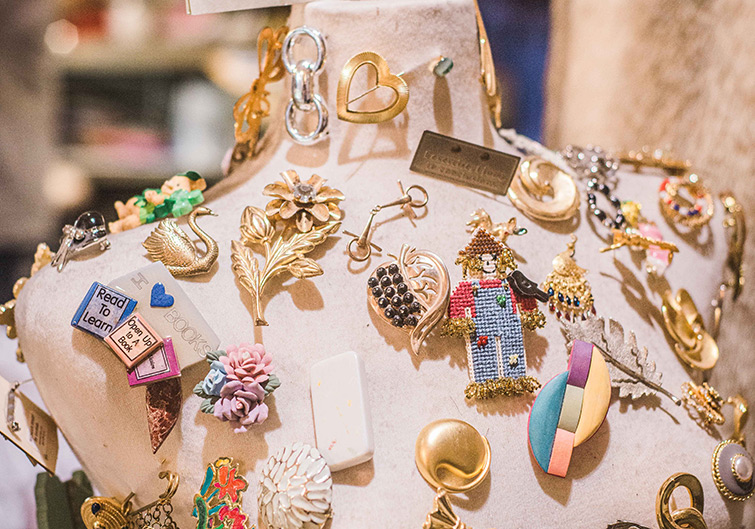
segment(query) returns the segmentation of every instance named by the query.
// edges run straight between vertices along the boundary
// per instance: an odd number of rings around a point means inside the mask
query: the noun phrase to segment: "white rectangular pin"
[[[318,362],[310,368],[310,386],[317,447],[330,467],[331,471],[337,471],[354,466],[372,459],[374,451],[373,429],[367,393],[365,369],[362,359],[356,352],[346,352]]]

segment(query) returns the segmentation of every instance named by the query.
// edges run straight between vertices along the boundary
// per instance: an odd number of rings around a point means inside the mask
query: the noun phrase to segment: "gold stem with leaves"
[[[340,226],[340,221],[331,221],[303,233],[292,229],[284,229],[278,232],[263,210],[249,205],[243,212],[241,222],[241,241],[231,241],[232,257],[232,268],[242,286],[249,291],[253,298],[252,314],[257,326],[266,326],[261,299],[262,291],[269,280],[280,273],[288,272],[298,279],[320,276],[324,270],[312,259],[304,256],[310,252],[330,235],[336,232]],[[261,271],[258,262],[250,246],[261,246],[265,256],[265,264]]]

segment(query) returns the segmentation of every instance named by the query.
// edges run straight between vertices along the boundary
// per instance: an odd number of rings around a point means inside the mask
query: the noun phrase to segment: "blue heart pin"
[[[151,307],[171,307],[174,303],[174,297],[170,295],[165,292],[165,286],[161,283],[157,282],[152,288],[151,293],[151,298],[150,303]]]

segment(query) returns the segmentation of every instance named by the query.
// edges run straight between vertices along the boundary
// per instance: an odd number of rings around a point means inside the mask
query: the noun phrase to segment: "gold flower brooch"
[[[241,241],[232,241],[232,268],[240,283],[252,296],[252,311],[256,326],[267,326],[261,301],[261,295],[267,282],[276,275],[287,272],[299,279],[320,276],[324,271],[314,260],[305,256],[340,228],[342,213],[338,205],[345,197],[340,191],[324,185],[325,179],[315,175],[304,183],[293,169],[281,173],[283,181],[267,185],[262,194],[273,197],[264,210],[249,205],[242,214],[240,227]],[[265,257],[264,266],[260,265],[251,248],[260,249]]]

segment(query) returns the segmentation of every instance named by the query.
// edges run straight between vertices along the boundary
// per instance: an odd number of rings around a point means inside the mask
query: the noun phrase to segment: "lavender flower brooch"
[[[212,414],[222,421],[231,423],[235,433],[246,432],[250,426],[264,422],[268,416],[268,407],[264,401],[281,383],[277,376],[272,373],[272,359],[261,344],[243,343],[237,346],[230,346],[224,351],[214,351],[207,354],[206,359],[210,365],[210,370],[206,377],[194,387],[194,394],[204,399],[200,407],[201,412]]]

